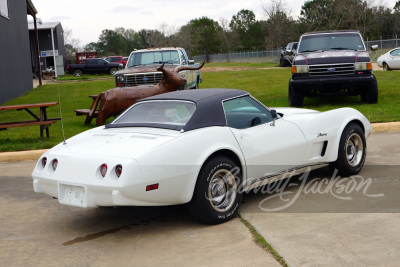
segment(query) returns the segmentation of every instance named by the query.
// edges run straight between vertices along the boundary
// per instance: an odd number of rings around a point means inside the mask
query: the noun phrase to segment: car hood
[[[293,122],[297,124],[300,121],[306,121],[314,118],[320,114],[321,114],[321,112],[309,109],[296,108],[292,108],[287,107],[283,108],[272,108],[276,110],[279,115],[283,115],[282,119],[286,121],[288,121]]]
[[[116,73],[116,75],[120,74],[121,75],[130,74],[141,73],[158,72],[160,72],[156,69],[162,65],[163,64],[155,64],[151,65],[147,65],[132,67],[126,68],[121,70]],[[180,65],[165,64],[164,67],[164,69],[168,69],[172,70],[179,66]]]
[[[365,51],[354,51],[345,50],[341,51],[333,51],[315,52],[298,54],[294,60],[294,65],[304,65],[325,64],[345,63],[366,62],[370,62],[369,54]]]
[[[141,155],[150,151],[156,147],[178,137],[181,133],[177,131],[151,128],[117,128],[107,129],[103,126],[101,126],[68,139],[65,144],[59,144],[48,152],[51,154],[63,155],[67,156],[70,155],[96,158],[101,157],[115,157],[137,159]]]

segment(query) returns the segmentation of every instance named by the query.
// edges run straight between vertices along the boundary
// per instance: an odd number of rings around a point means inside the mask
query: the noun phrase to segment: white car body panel
[[[377,63],[379,67],[383,67],[383,64],[386,63],[389,67],[391,69],[400,69],[400,47],[391,50],[388,52],[382,55],[377,59]],[[391,55],[392,52],[394,52],[398,55],[396,56]]]

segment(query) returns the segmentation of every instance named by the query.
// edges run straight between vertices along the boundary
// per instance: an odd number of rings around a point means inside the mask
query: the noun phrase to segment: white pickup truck
[[[174,69],[180,66],[195,66],[194,60],[189,60],[186,52],[183,48],[177,47],[168,47],[166,48],[156,48],[136,50],[132,51],[125,68],[119,71],[115,75],[115,82],[117,87],[130,87],[140,85],[151,85],[156,84],[162,80],[163,73],[155,70],[164,63],[164,68],[172,68]],[[199,83],[202,82],[200,70],[185,70],[180,72],[181,76],[187,80],[187,85],[183,88],[179,89],[194,89],[199,88]]]

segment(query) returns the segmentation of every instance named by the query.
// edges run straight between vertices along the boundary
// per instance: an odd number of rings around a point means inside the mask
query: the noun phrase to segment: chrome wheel
[[[363,159],[363,155],[364,149],[363,142],[361,138],[357,133],[352,133],[348,138],[346,142],[346,156],[348,164],[353,167],[357,166],[361,161]]]
[[[235,202],[237,195],[237,185],[235,177],[229,170],[222,169],[218,171],[211,177],[208,189],[208,198],[213,209],[218,212],[225,212],[229,210]]]

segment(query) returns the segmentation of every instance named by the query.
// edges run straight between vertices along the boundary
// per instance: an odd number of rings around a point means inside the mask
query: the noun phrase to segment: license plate
[[[62,204],[80,207],[87,207],[86,190],[85,186],[80,186],[64,184],[59,184],[59,202]]]

